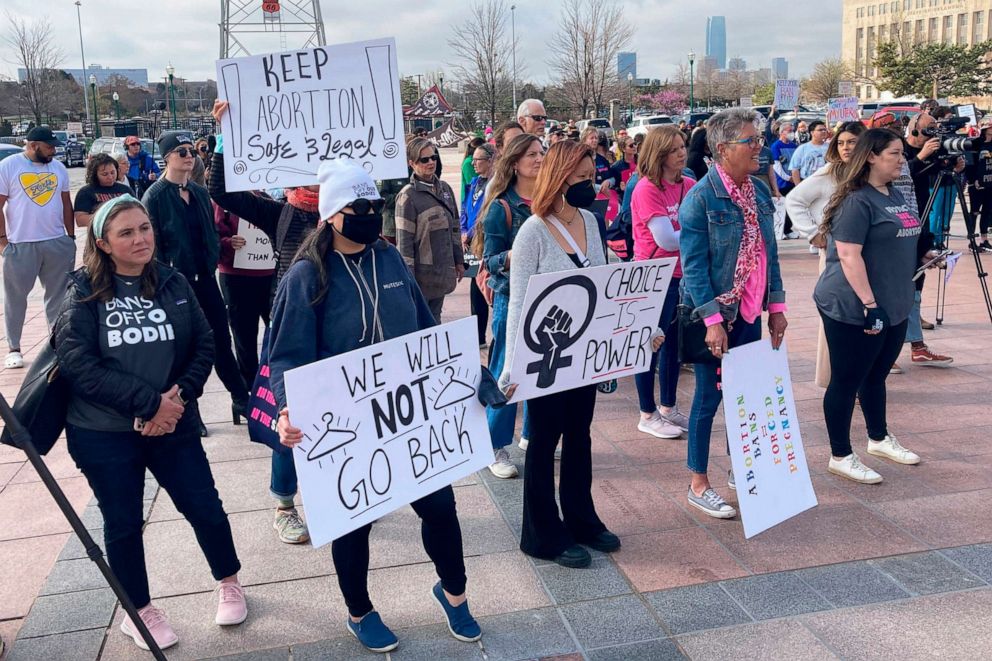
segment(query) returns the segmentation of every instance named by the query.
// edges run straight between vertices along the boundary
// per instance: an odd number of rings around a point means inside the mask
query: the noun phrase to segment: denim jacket
[[[693,318],[704,319],[718,312],[728,321],[733,321],[738,316],[738,304],[724,305],[715,300],[716,296],[731,290],[743,231],[744,219],[743,212],[732,201],[716,169],[712,168],[688,193],[679,209],[679,220],[681,225],[680,250],[684,275],[681,284],[682,303],[694,307]],[[774,234],[774,208],[768,186],[758,179],[750,177],[755,188],[759,223],[765,249],[767,268],[767,289],[764,304],[785,303],[785,293],[782,282],[776,240]]]
[[[490,205],[484,220],[484,260],[490,275],[488,283],[495,293],[509,296],[509,272],[505,269],[507,253],[510,251],[519,228],[531,215],[530,208],[517,193],[512,185]],[[505,210],[499,200],[505,200],[509,205],[511,212],[511,229],[507,229]]]

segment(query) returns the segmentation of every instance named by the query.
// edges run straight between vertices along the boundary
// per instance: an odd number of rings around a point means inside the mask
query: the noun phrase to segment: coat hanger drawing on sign
[[[345,447],[357,439],[356,431],[346,427],[340,428],[334,426],[334,415],[328,411],[321,417],[326,424],[326,428],[318,439],[307,453],[307,461],[315,461]],[[342,424],[339,418],[338,426]]]
[[[434,410],[440,410],[447,407],[469,399],[476,394],[476,389],[467,383],[456,378],[456,373],[453,367],[449,366],[444,369],[448,381],[437,396],[433,406]]]

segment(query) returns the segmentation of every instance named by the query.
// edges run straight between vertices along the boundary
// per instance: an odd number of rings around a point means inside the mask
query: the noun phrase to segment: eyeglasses
[[[471,163],[486,162],[487,162],[491,160],[490,158],[473,158]]]
[[[438,161],[439,159],[438,154],[433,155],[428,157],[422,157],[417,159],[418,164],[427,164],[433,161]]]
[[[765,143],[764,137],[759,136],[752,136],[751,138],[728,141],[724,144],[740,144],[748,146],[749,148],[762,147]]]
[[[385,200],[381,199],[370,200],[365,198],[358,198],[352,202],[347,206],[358,215],[367,215],[372,212],[380,213],[384,207]]]
[[[533,120],[537,122],[545,122],[548,118],[548,116],[544,115],[530,115],[529,117]]]

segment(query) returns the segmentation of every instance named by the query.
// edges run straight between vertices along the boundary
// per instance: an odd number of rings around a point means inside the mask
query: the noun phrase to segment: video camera
[[[921,133],[929,138],[937,138],[940,142],[940,147],[937,152],[937,157],[943,159],[962,156],[973,149],[973,141],[966,137],[958,136],[957,132],[967,126],[970,118],[964,117],[951,116],[940,120],[921,130]]]

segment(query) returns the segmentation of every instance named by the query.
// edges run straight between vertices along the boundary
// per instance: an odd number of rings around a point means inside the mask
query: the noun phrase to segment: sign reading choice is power
[[[221,60],[217,61],[218,94],[231,105],[222,122],[225,156],[225,183],[229,191],[317,184],[316,173],[321,161],[342,158],[354,159],[363,165],[375,179],[404,178],[407,174],[395,39],[389,38],[295,51]]]

